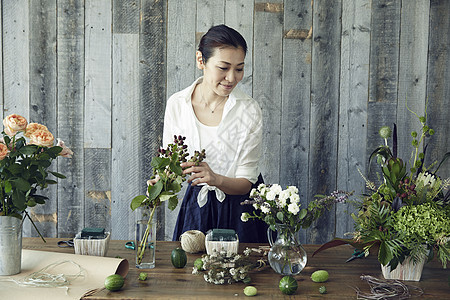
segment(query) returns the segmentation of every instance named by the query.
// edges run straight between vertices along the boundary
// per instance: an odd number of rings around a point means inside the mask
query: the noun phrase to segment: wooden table
[[[85,300],[104,299],[227,299],[246,298],[243,293],[244,283],[237,283],[221,285],[210,284],[204,281],[203,276],[191,275],[194,260],[202,255],[198,254],[188,254],[188,262],[186,267],[181,269],[174,268],[170,261],[170,253],[175,247],[179,246],[179,242],[157,242],[156,249],[156,265],[155,269],[142,270],[135,268],[135,252],[124,247],[125,241],[116,240],[110,242],[108,256],[126,258],[130,263],[130,269],[123,288],[117,292],[110,292],[104,289],[92,295],[82,298]],[[313,298],[336,299],[356,299],[356,289],[366,292],[370,290],[367,282],[360,279],[361,274],[382,278],[380,266],[375,257],[354,260],[348,263],[344,262],[352,255],[353,248],[349,246],[342,246],[326,250],[312,257],[312,253],[320,246],[316,245],[305,245],[304,247],[308,254],[308,262],[306,267],[299,275],[295,276],[299,285],[297,292],[291,296],[287,296],[281,293],[278,287],[278,283],[282,276],[278,275],[269,267],[250,274],[252,280],[251,284],[257,288],[259,299],[309,299]],[[450,299],[449,274],[448,269],[443,269],[441,264],[436,259],[425,265],[421,282],[405,282],[406,284],[420,287],[424,293],[422,299]],[[23,238],[23,249],[29,249],[70,253],[74,253],[73,248],[58,248],[56,242],[62,239],[48,238],[46,244],[39,238]],[[313,283],[310,278],[312,272],[319,269],[326,269],[330,275],[329,281],[325,283]],[[146,281],[139,281],[138,276],[141,271],[147,272],[149,276]],[[321,285],[325,285],[329,293],[321,295],[318,290]],[[241,251],[245,246],[258,247],[254,244],[240,244]]]

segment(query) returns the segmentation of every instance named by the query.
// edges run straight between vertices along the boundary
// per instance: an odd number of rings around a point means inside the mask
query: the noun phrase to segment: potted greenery
[[[24,117],[13,113],[3,120],[4,129],[0,141],[0,275],[12,275],[20,272],[21,264],[21,244],[23,216],[28,217],[34,225],[26,210],[28,207],[32,207],[38,204],[44,204],[47,197],[37,194],[38,190],[43,190],[50,184],[55,184],[57,181],[47,178],[51,174],[58,178],[65,178],[62,174],[48,170],[53,160],[60,156],[71,157],[72,151],[61,141],[55,146],[54,138],[45,125],[34,123],[28,123]]]
[[[407,165],[401,158],[397,157],[397,137],[395,123],[393,131],[388,127],[382,127],[379,133],[386,143],[374,150],[369,159],[369,163],[376,158],[382,172],[382,180],[378,186],[364,177],[368,191],[357,204],[358,212],[352,216],[355,222],[355,231],[351,240],[336,239],[323,245],[314,254],[325,249],[335,246],[348,243],[362,250],[368,255],[371,249],[376,252],[382,269],[383,275],[386,279],[395,279],[419,281],[424,263],[436,254],[445,269],[450,257],[450,191],[446,191],[450,185],[450,178],[442,179],[436,173],[444,161],[450,157],[450,152],[446,153],[439,164],[434,163],[428,166],[424,165],[424,160],[426,151],[425,140],[434,134],[434,130],[427,126],[426,117],[419,117],[422,129],[420,133],[411,132],[413,149],[411,164],[407,171]],[[392,151],[388,144],[387,139],[393,137]]]
[[[181,167],[181,163],[187,161],[188,152],[187,145],[184,143],[185,137],[175,135],[173,143],[168,145],[166,149],[159,148],[157,155],[152,158],[151,163],[153,171],[152,179],[158,178],[155,184],[148,186],[146,195],[140,195],[133,198],[130,205],[131,209],[136,212],[136,230],[135,234],[136,268],[155,268],[156,226],[154,216],[157,208],[167,200],[169,210],[174,210],[178,204],[178,199],[177,194],[181,189],[181,184],[185,181],[186,177]],[[205,149],[202,152],[196,151],[189,161],[200,163],[205,157]]]

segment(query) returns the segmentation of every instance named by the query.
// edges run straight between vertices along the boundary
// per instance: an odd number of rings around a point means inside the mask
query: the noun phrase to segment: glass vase
[[[155,217],[153,217],[152,210],[146,207],[140,207],[135,210],[136,216],[135,241],[136,263],[136,267],[140,269],[150,269],[155,267],[155,258],[156,236],[156,226]]]
[[[297,275],[303,270],[307,262],[307,254],[298,239],[298,232],[293,230],[291,227],[283,224],[276,224],[276,232],[277,236],[273,242],[272,231],[269,227],[267,233],[271,249],[268,254],[268,260],[270,265],[275,272],[282,275]]]

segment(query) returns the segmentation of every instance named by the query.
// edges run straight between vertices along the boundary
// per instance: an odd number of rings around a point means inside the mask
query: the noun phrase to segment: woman
[[[266,242],[266,228],[263,222],[241,222],[240,217],[243,211],[252,211],[252,206],[239,204],[247,198],[252,187],[262,182],[258,169],[258,163],[261,152],[262,126],[261,110],[256,101],[235,87],[242,80],[244,73],[244,61],[247,49],[246,41],[237,31],[224,25],[211,27],[201,40],[196,55],[196,66],[203,71],[203,75],[187,88],[171,96],[167,102],[164,125],[163,143],[164,147],[173,142],[173,135],[181,135],[186,137],[185,141],[190,151],[206,149],[206,159],[197,166],[191,162],[182,164],[185,174],[190,174],[188,187],[180,209],[173,237],[176,241],[184,231],[196,229],[205,232],[212,228],[234,229],[241,242]]]

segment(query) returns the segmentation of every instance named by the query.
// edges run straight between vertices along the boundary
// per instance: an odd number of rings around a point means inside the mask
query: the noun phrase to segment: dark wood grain
[[[29,73],[30,79],[30,113],[29,121],[44,124],[56,138],[57,136],[57,112],[55,108],[57,104],[57,56],[54,50],[56,47],[56,1],[30,1],[29,15],[30,21],[29,27],[30,33]],[[45,206],[37,206],[30,210],[30,214],[40,233],[46,236],[56,236],[57,232],[57,221],[56,214],[58,206],[57,197],[57,185],[51,185],[46,189],[39,193],[49,198]],[[25,235],[29,232],[31,236],[38,236],[37,231],[33,227],[30,222],[24,222],[24,231]],[[50,169],[57,172],[56,164],[53,164]],[[56,178],[50,175],[52,179]]]
[[[340,37],[341,31],[340,27],[333,26],[341,17],[341,1],[333,1],[332,5],[323,6],[314,1],[313,32],[311,84],[310,144],[309,149],[309,182],[308,201],[312,201],[314,195],[331,193],[336,188],[337,172],[336,174],[338,147],[337,142],[339,131],[339,92],[340,60]],[[335,215],[334,210],[325,214],[318,221],[314,223],[308,231],[308,243],[323,243],[335,237]]]
[[[57,1],[57,50],[57,63],[58,69],[57,94],[58,104],[57,108],[58,136],[75,152],[72,159],[58,159],[58,170],[67,177],[63,180],[59,180],[58,187],[58,236],[73,236],[84,227],[84,151],[83,138],[84,114],[82,113],[84,104],[84,72],[80,72],[84,67],[84,6],[81,2],[65,1]]]
[[[118,256],[128,259],[130,263],[130,269],[123,288],[117,292],[110,292],[106,290],[101,290],[83,299],[87,300],[102,299],[213,299],[243,298],[244,283],[237,283],[222,285],[216,285],[205,282],[202,276],[191,274],[194,260],[202,254],[188,254],[188,262],[185,268],[177,269],[173,267],[170,261],[170,253],[173,248],[179,246],[179,242],[157,242],[156,249],[156,267],[152,269],[141,270],[134,267],[134,251],[124,248],[125,241],[119,240],[113,240],[110,244],[107,257],[114,257]],[[369,293],[369,287],[367,283],[360,279],[360,275],[369,275],[382,278],[380,266],[375,257],[371,256],[364,259],[357,259],[349,263],[344,262],[351,256],[353,249],[347,245],[329,249],[311,257],[312,254],[320,245],[304,245],[308,255],[308,262],[304,270],[295,277],[299,285],[297,292],[291,296],[287,296],[281,293],[278,287],[278,283],[282,276],[278,275],[269,267],[251,273],[252,285],[258,289],[258,297],[265,299],[308,299],[322,297],[328,299],[356,299],[356,288]],[[443,269],[438,261],[434,260],[426,265],[420,282],[404,282],[407,284],[419,287],[424,291],[424,299],[445,299],[450,291],[447,279],[449,272]],[[49,238],[46,245],[38,238],[23,238],[23,249],[30,249],[69,253],[73,253],[73,248],[58,248],[56,243],[59,239]],[[313,272],[320,269],[328,270],[331,279],[324,283],[315,283],[311,281],[310,277]],[[139,272],[147,272],[149,276],[146,281],[138,281]],[[319,294],[318,288],[322,285],[326,286],[328,293],[324,295]],[[257,244],[240,244],[241,251],[248,246],[257,248]]]

